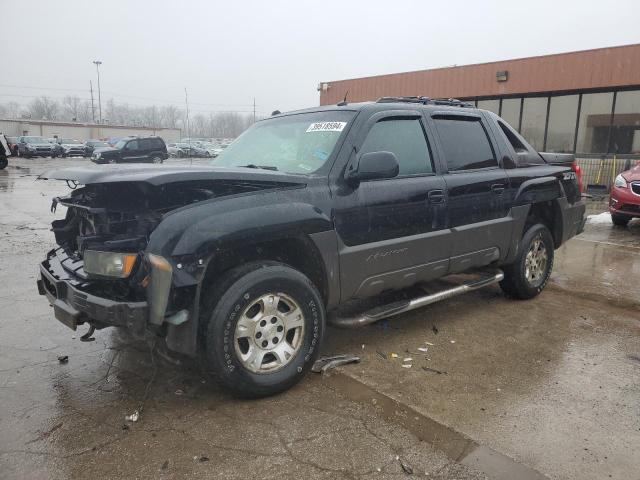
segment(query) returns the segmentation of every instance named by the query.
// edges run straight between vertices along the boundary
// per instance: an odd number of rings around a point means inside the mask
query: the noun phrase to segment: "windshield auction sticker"
[[[318,123],[313,123],[307,128],[306,133],[313,132],[325,132],[329,131],[334,132],[341,132],[345,127],[347,122],[316,122]]]

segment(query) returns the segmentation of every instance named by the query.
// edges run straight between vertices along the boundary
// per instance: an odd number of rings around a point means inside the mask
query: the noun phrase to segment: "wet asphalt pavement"
[[[520,302],[505,299],[495,286],[355,331],[329,329],[323,353],[358,353],[363,361],[325,377],[310,376],[286,394],[260,401],[241,401],[230,397],[202,376],[193,364],[176,364],[152,352],[149,346],[111,328],[96,332],[94,342],[79,342],[82,331],[73,332],[55,320],[45,299],[37,294],[35,283],[38,263],[54,241],[48,225],[55,216],[49,212],[51,197],[68,192],[64,182],[35,181],[35,177],[49,166],[76,165],[84,160],[11,160],[8,168],[0,173],[0,470],[0,478],[406,478],[474,479],[479,478],[640,479],[640,268],[640,222],[634,221],[627,230],[596,222],[558,251],[551,286],[536,300]],[[138,422],[125,422],[125,415],[141,409]],[[590,207],[595,213],[603,208],[596,203]],[[67,363],[59,363],[58,356],[68,356]]]

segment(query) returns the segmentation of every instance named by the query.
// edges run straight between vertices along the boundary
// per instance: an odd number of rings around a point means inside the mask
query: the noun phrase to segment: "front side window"
[[[340,137],[346,130],[355,113],[351,111],[342,111],[328,110],[317,112],[287,115],[259,121],[237,138],[212,164],[218,167],[238,167],[265,168],[299,174],[311,174],[324,166],[333,152]]]
[[[138,150],[139,149],[138,142],[137,140],[134,140],[127,143],[127,150],[134,151]]]
[[[449,171],[456,171],[494,167],[499,166],[484,128],[478,118],[436,118],[435,122],[437,131],[441,141]]]
[[[399,175],[412,175],[433,173],[433,168],[428,146],[423,129],[418,119],[390,119],[377,122],[370,130],[360,150],[360,154],[382,151],[389,151],[396,155],[399,165]]]

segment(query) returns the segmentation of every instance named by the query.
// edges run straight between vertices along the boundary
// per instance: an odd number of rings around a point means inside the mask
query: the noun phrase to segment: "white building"
[[[24,135],[41,136],[47,138],[71,138],[83,141],[90,139],[105,139],[113,137],[123,137],[132,135],[143,136],[157,135],[164,139],[166,143],[178,141],[181,137],[181,129],[168,128],[136,127],[129,126],[96,124],[73,122],[65,122],[25,119],[0,119],[0,132],[8,136],[19,136]]]

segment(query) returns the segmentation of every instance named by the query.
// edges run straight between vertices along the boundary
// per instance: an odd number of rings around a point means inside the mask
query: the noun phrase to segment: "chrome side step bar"
[[[344,328],[355,328],[371,324],[383,319],[403,313],[466,293],[475,290],[500,282],[504,278],[504,274],[501,270],[491,271],[489,276],[469,281],[457,286],[431,294],[414,298],[410,300],[404,300],[376,307],[354,316],[345,317],[341,317],[336,314],[330,315],[328,319],[329,323],[337,327]]]

